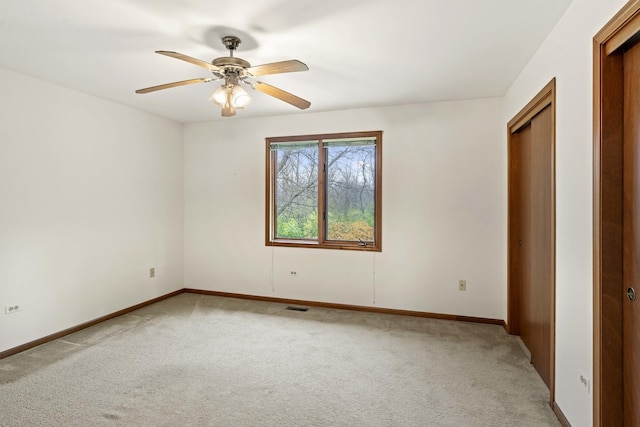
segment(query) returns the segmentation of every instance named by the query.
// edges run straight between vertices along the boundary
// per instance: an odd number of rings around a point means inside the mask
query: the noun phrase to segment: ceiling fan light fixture
[[[251,99],[247,92],[238,84],[225,84],[216,89],[210,98],[209,98],[212,103],[221,107],[229,106],[235,110],[240,110],[247,106],[251,101]]]

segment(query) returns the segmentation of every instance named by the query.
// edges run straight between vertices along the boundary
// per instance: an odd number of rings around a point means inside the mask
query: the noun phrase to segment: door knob
[[[636,293],[634,289],[635,288],[629,287],[627,290],[627,296],[631,302],[635,301],[636,297]]]

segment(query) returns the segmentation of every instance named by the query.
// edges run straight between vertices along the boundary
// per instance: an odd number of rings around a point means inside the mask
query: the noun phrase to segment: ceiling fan
[[[172,51],[155,51],[157,53],[185,61],[207,69],[213,73],[214,77],[192,79],[159,85],[137,90],[136,93],[142,94],[179,86],[223,80],[224,84],[217,89],[210,98],[213,103],[222,107],[222,117],[234,116],[237,110],[241,110],[250,103],[250,98],[246,91],[241,87],[240,83],[246,84],[256,90],[279,99],[301,109],[309,108],[310,102],[283,90],[257,80],[256,77],[266,75],[309,70],[307,65],[297,60],[290,60],[252,66],[246,60],[232,56],[241,41],[238,37],[230,36],[222,37],[222,42],[229,51],[229,56],[217,58],[210,63]]]

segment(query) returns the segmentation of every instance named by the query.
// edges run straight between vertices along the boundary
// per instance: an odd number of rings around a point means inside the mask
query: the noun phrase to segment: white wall
[[[592,394],[587,392],[578,379],[580,371],[592,378],[592,304],[593,300],[592,227],[592,61],[593,37],[624,4],[624,0],[575,0],[508,92],[505,98],[505,112],[502,121],[506,123],[553,77],[557,77],[556,172],[556,299],[556,402],[574,427],[592,425]]]
[[[128,108],[9,71],[0,68],[0,227],[0,351],[8,349],[167,293],[183,287],[183,158],[181,125]],[[4,305],[20,304],[22,311],[4,316]],[[147,270],[155,266],[157,278],[149,279]]]
[[[580,371],[592,377],[592,38],[626,1],[575,0],[504,98],[436,103],[264,118],[217,121],[182,126],[153,116],[5,70],[0,72],[0,302],[21,304],[22,312],[0,316],[0,351],[183,287],[503,319],[506,313],[506,123],[552,78],[557,77],[557,220],[556,401],[573,426],[591,426],[592,398],[577,379]],[[383,253],[264,247],[264,137],[274,136],[383,129]],[[457,292],[457,279],[467,279],[468,291]],[[148,267],[156,267],[158,278],[148,279]],[[294,279],[287,275],[292,269],[299,273]]]
[[[258,295],[503,319],[506,313],[506,226],[506,156],[501,119],[502,99],[483,99],[297,115],[286,117],[242,119],[241,114],[233,120],[185,125],[185,287]],[[377,254],[346,251],[265,247],[265,227],[265,137],[354,131],[383,130],[383,251]],[[467,279],[468,290],[464,293],[457,290],[458,279]],[[297,270],[297,277],[290,278],[289,270]]]

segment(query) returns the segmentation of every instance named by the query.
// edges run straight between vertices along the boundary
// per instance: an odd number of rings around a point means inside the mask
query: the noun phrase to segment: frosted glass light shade
[[[234,109],[241,109],[245,107],[250,103],[251,99],[246,91],[239,85],[235,85],[232,90],[231,95],[231,104]]]
[[[214,104],[224,108],[227,102],[229,102],[231,108],[238,110],[242,109],[250,103],[251,99],[246,91],[238,85],[221,85],[212,95],[209,99]]]
[[[228,89],[226,85],[222,85],[215,91],[214,92],[210,98],[209,98],[211,102],[221,107],[224,107],[227,99],[227,93]]]

